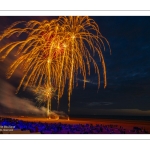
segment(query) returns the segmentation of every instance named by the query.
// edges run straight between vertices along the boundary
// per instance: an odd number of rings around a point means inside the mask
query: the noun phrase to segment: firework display
[[[53,99],[56,98],[56,90],[52,87],[46,86],[48,85],[44,85],[38,88],[38,89],[35,87],[31,87],[30,90],[31,91],[34,93],[35,97],[36,100],[39,106],[47,104],[47,116],[49,116],[49,112],[51,109],[51,101],[53,97]],[[49,100],[49,104],[48,102]]]
[[[89,17],[76,16],[72,16],[66,17],[62,16],[55,19],[48,21],[46,20],[41,22],[33,20],[26,22],[22,21],[13,23],[10,27],[6,29],[0,37],[1,41],[14,35],[18,37],[22,34],[26,34],[28,36],[23,40],[12,41],[0,48],[1,58],[2,62],[6,58],[11,51],[15,50],[17,58],[10,66],[7,73],[7,78],[10,78],[17,68],[19,67],[22,69],[23,73],[20,83],[16,91],[16,94],[20,89],[22,85],[24,90],[28,87],[35,87],[35,91],[38,93],[39,91],[43,93],[42,96],[36,98],[47,102],[47,113],[51,107],[51,100],[53,96],[51,88],[53,87],[57,93],[58,107],[59,105],[59,101],[63,94],[65,86],[68,86],[68,112],[70,112],[70,99],[77,77],[79,73],[83,76],[84,83],[83,87],[85,88],[85,84],[87,79],[87,75],[90,75],[90,68],[91,62],[94,66],[95,72],[98,76],[98,89],[100,86],[100,72],[99,67],[93,56],[97,54],[99,57],[103,68],[104,88],[107,84],[106,75],[106,68],[104,58],[102,53],[102,49],[106,50],[105,47],[104,41],[109,45],[107,39],[100,34],[99,28],[95,21]]]

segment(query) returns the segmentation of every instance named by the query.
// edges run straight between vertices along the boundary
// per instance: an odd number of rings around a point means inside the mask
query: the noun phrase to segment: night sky
[[[150,17],[138,16],[100,16],[92,17],[96,22],[99,25],[100,31],[104,37],[106,37],[109,42],[111,48],[112,54],[110,54],[110,49],[106,43],[106,49],[103,53],[106,65],[107,71],[107,86],[104,90],[103,83],[103,72],[102,68],[101,63],[97,57],[95,56],[101,72],[101,85],[99,91],[97,88],[97,74],[94,73],[94,70],[87,78],[86,88],[83,90],[83,80],[82,76],[78,76],[79,83],[78,87],[74,88],[71,98],[71,110],[70,114],[81,115],[111,115],[150,116],[150,91],[149,93],[150,86],[150,27]],[[22,114],[38,113],[43,110],[35,107],[36,104],[32,93],[27,91],[23,92],[21,91],[15,96],[15,90],[19,83],[19,80],[22,74],[21,70],[16,70],[16,72],[11,79],[7,80],[5,76],[8,66],[12,63],[15,57],[11,54],[3,61],[5,62],[0,62],[0,113],[3,114],[15,113]],[[22,20],[27,21],[32,20],[36,20],[41,21],[46,19],[49,20],[56,17],[30,17],[32,16],[25,17],[4,17],[0,16],[0,34],[3,33],[3,30],[10,26],[13,22]],[[60,103],[59,111],[67,112],[67,91],[65,91],[64,96],[61,98]],[[0,48],[6,43],[16,38],[12,37],[0,43]],[[52,105],[52,109],[56,111],[56,100],[53,100]]]

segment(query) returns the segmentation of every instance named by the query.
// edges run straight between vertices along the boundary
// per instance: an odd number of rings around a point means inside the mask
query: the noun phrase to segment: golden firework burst
[[[109,45],[107,39],[100,34],[99,28],[95,21],[89,17],[75,16],[71,16],[67,17],[60,17],[56,19],[49,21],[46,20],[42,22],[37,21],[33,20],[28,22],[16,22],[7,29],[4,32],[1,36],[0,41],[13,35],[19,36],[23,33],[27,34],[27,39],[8,43],[0,49],[0,53],[6,52],[2,55],[1,60],[4,60],[12,50],[16,49],[16,54],[18,57],[9,68],[7,74],[7,78],[10,78],[16,69],[20,66],[23,72],[22,78],[16,92],[18,92],[22,85],[24,90],[28,87],[36,87],[37,91],[43,84],[47,87],[51,87],[54,86],[58,91],[58,107],[59,105],[59,101],[63,94],[67,82],[68,84],[68,113],[70,110],[70,97],[73,90],[74,86],[75,79],[80,71],[84,79],[83,81],[87,81],[87,74],[90,75],[90,66],[92,62],[94,66],[95,71],[98,75],[98,89],[100,86],[100,72],[99,67],[94,59],[93,55],[97,54],[99,57],[103,68],[104,86],[105,88],[107,84],[106,75],[106,68],[102,50],[103,48],[105,51],[105,47],[104,40]],[[16,27],[20,24],[24,24],[24,27]],[[48,100],[47,101],[48,110],[50,101]],[[49,100],[52,98],[50,94]],[[86,82],[84,82],[84,89]]]

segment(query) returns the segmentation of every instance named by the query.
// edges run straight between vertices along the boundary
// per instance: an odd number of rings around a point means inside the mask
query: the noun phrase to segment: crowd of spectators
[[[14,127],[14,131],[15,130],[21,129],[19,130],[24,131],[28,130],[29,132],[34,134],[34,133],[38,132],[42,134],[148,134],[148,130],[147,132],[144,128],[134,127],[131,129],[126,129],[121,126],[115,125],[111,125],[95,124],[97,125],[89,124],[71,124],[53,123],[34,122],[29,122],[15,119],[7,118],[0,118],[0,126],[2,127],[6,126],[10,126]]]

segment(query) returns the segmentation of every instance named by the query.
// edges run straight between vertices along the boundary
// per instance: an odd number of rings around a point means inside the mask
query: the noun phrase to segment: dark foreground
[[[27,117],[21,116],[23,117],[13,117],[9,118],[3,117],[0,118],[0,133],[3,134],[149,134],[150,132],[150,121],[123,120],[107,119],[90,119],[74,118],[67,120],[69,119],[61,119],[57,120],[44,118],[39,118]]]

